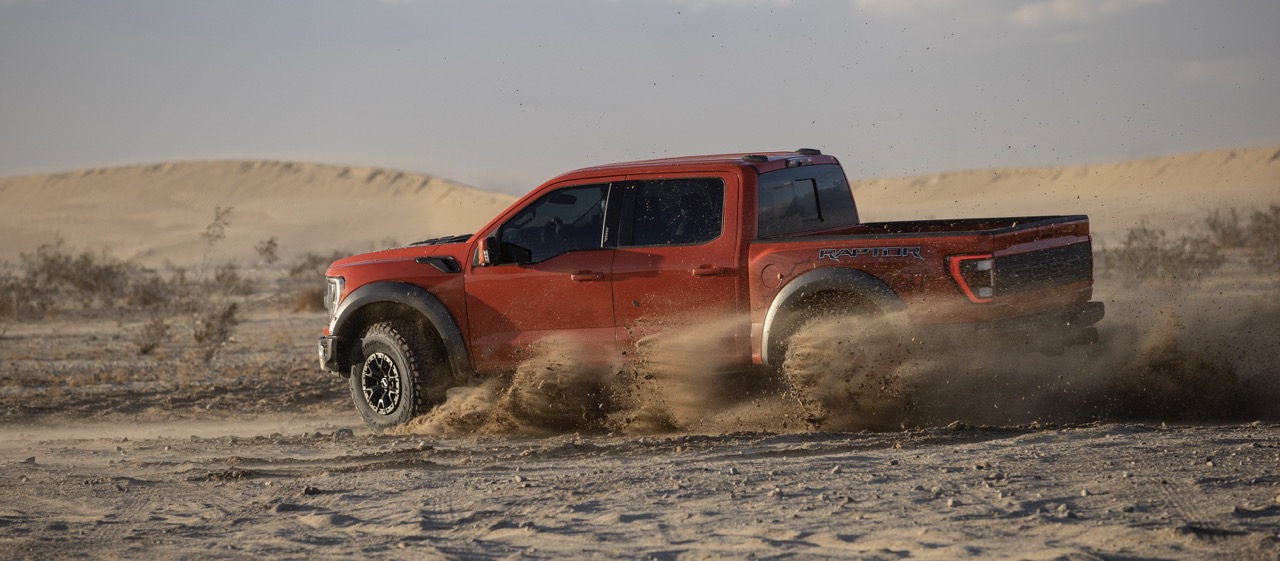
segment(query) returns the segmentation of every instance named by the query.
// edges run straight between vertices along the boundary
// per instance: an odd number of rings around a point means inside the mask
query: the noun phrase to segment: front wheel
[[[399,426],[428,411],[438,403],[443,393],[439,387],[446,382],[448,365],[416,330],[403,328],[388,321],[367,327],[361,338],[361,360],[348,379],[353,401],[366,424],[372,429],[383,430]]]

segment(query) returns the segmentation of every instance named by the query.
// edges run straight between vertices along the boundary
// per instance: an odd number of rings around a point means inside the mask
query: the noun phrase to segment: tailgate
[[[991,231],[991,254],[951,256],[949,265],[952,275],[961,285],[970,299],[976,302],[986,302],[996,298],[1013,296],[1059,286],[1087,283],[1091,287],[1093,270],[1091,241],[1088,219],[1084,215],[1035,220]]]

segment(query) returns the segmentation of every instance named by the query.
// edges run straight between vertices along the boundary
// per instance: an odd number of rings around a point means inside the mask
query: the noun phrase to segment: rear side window
[[[629,214],[623,216],[623,246],[685,245],[706,243],[719,237],[723,227],[724,185],[722,180],[715,178],[695,178],[690,179],[656,180],[640,181],[630,188],[632,202]]]
[[[858,225],[858,217],[851,191],[841,167],[837,165],[818,165],[784,169],[762,174],[759,179],[758,238],[769,238],[810,231],[822,230]]]

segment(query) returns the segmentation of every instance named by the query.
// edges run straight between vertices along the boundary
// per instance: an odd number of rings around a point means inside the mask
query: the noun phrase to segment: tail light
[[[986,303],[992,301],[995,291],[995,271],[993,255],[989,254],[979,255],[955,256],[949,257],[950,273],[966,296],[974,303]]]

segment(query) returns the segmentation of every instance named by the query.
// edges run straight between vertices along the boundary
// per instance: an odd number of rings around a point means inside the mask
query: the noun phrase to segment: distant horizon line
[[[94,165],[45,171],[0,174],[0,180],[7,180],[47,176],[69,175],[135,168],[191,164],[248,163],[286,164],[338,168],[355,168],[413,174],[483,191],[501,194],[512,194],[507,192],[455,180],[425,171],[376,164],[340,163],[301,159],[284,159],[272,157],[212,157],[202,158],[140,161]],[[990,170],[1054,169],[1135,162],[1218,152],[1278,150],[1272,159],[1280,159],[1280,143],[1271,145],[1234,146],[1197,150],[1170,152],[1157,155],[1130,158],[1080,162],[1071,164],[997,165],[883,175],[861,178],[849,177],[850,181],[866,181],[929,176]],[[839,158],[840,154],[831,154]],[[605,164],[614,162],[600,162]]]

